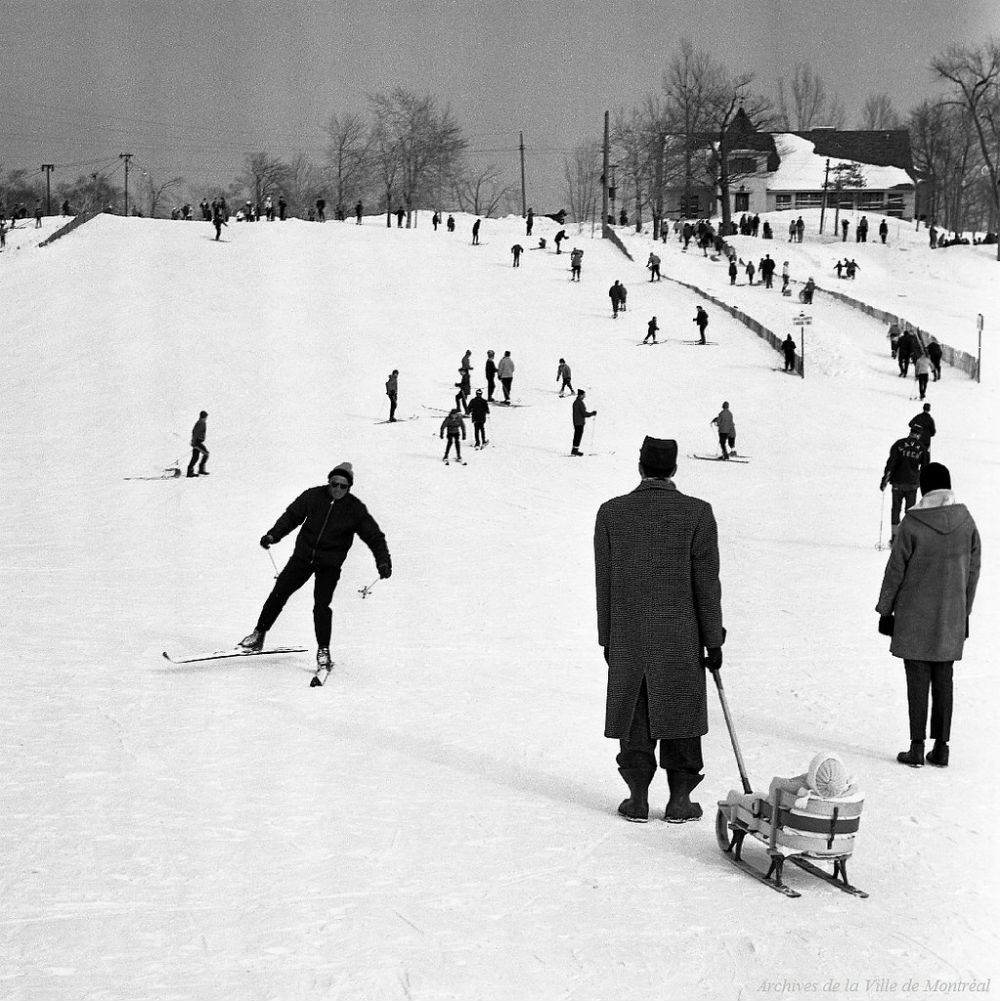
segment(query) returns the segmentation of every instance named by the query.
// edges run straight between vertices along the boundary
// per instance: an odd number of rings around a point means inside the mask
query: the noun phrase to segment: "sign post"
[[[801,378],[805,378],[805,327],[811,325],[812,321],[812,317],[800,311],[799,315],[793,318],[793,325],[800,328],[801,347],[800,352]]]
[[[982,345],[982,335],[984,324],[984,318],[982,313],[979,313],[977,317],[978,347],[977,356],[976,383],[981,383],[981,367]]]

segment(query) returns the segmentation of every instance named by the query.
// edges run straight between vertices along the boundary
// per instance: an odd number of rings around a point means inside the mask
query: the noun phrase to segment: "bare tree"
[[[150,218],[155,218],[160,203],[167,194],[181,187],[184,183],[184,179],[178,176],[157,184],[153,174],[144,171],[142,184],[140,189],[148,208],[148,214]]]
[[[284,195],[292,214],[301,217],[306,215],[309,209],[324,192],[325,184],[321,172],[305,153],[299,152],[286,164],[278,192],[279,196]]]
[[[600,193],[600,179],[602,159],[601,144],[595,140],[576,146],[571,156],[564,156],[563,160],[564,182],[563,193],[569,208],[570,215],[580,226],[589,218],[594,218]]]
[[[326,158],[338,216],[345,212],[348,204],[362,196],[369,182],[371,165],[369,157],[374,137],[363,117],[356,114],[332,115],[326,127],[329,140]]]
[[[502,204],[506,204],[512,188],[503,183],[501,170],[492,163],[476,171],[468,169],[462,171],[452,182],[452,193],[459,210],[478,216],[491,217]]]
[[[952,92],[949,103],[965,107],[979,144],[984,175],[988,178],[993,219],[1000,220],[1000,43],[994,38],[979,48],[952,46],[933,60],[931,65],[938,78],[951,84]],[[1000,262],[1000,241],[997,242],[997,258]]]
[[[902,119],[893,106],[891,100],[887,94],[883,92],[870,94],[864,103],[858,127],[862,130],[873,131],[898,129],[902,127]]]
[[[252,205],[259,208],[268,195],[278,195],[286,182],[289,167],[279,159],[261,151],[254,154],[246,154],[243,171],[237,180],[247,194]]]
[[[786,97],[784,81],[779,78],[778,87],[779,120],[788,131],[807,131],[819,126],[828,126],[838,129],[845,127],[846,115],[843,104],[838,95],[828,93],[824,79],[814,72],[809,64],[800,62],[795,64],[792,79],[789,86],[790,96]]]
[[[642,210],[647,195],[658,200],[654,203],[659,208],[659,218],[654,208],[654,239],[657,234],[657,228],[663,207],[663,187],[654,188],[651,176],[651,154],[655,154],[655,131],[650,126],[661,121],[661,99],[654,96],[647,98],[642,109],[619,109],[615,115],[610,137],[616,167],[625,175],[634,195],[635,213],[635,223],[638,233],[642,226]]]
[[[407,213],[407,227],[411,225],[412,211],[421,199],[429,198],[442,175],[450,176],[468,144],[449,108],[439,108],[437,99],[430,94],[420,97],[398,86],[391,93],[374,95],[369,98],[376,123],[375,131],[377,154],[390,160],[392,170],[381,168],[384,178],[391,174],[393,180],[398,179]],[[391,196],[391,187],[387,187],[387,198]]]

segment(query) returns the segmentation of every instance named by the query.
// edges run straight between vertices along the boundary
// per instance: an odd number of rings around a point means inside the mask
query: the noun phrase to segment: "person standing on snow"
[[[519,268],[520,264],[520,256],[524,249],[519,243],[512,246],[511,250],[513,257],[513,268]]]
[[[554,241],[556,248],[556,253],[561,255],[561,242],[567,238],[565,230],[561,228],[554,237]]]
[[[570,455],[582,457],[583,453],[578,449],[583,437],[586,419],[597,415],[597,411],[587,411],[584,403],[585,390],[579,389],[571,411],[574,429],[573,443]]]
[[[645,344],[651,339],[653,344],[657,343],[656,333],[659,329],[656,316],[654,315],[648,323],[647,328],[647,333],[642,343]]]
[[[948,767],[953,698],[953,665],[962,658],[980,572],[981,544],[976,525],[965,505],[958,503],[952,490],[949,470],[939,463],[930,463],[920,473],[921,500],[908,511],[888,559],[875,612],[880,616],[879,633],[891,635],[890,653],[904,660],[911,747],[897,755],[897,761],[912,767],[923,766],[929,695],[930,697],[930,736],[935,742],[925,761],[939,767]]]
[[[930,413],[931,404],[925,403],[920,413],[910,420],[908,428],[917,430],[927,455],[927,462],[930,462],[930,448],[931,440],[936,434],[936,424]]]
[[[530,237],[532,234],[534,217],[534,213],[532,208],[529,207],[526,218],[526,236]]]
[[[474,223],[472,229],[472,245],[479,245],[479,236],[481,224],[481,219],[477,218]]]
[[[882,245],[886,244],[888,229],[887,221],[883,218],[879,226],[878,231]]]
[[[707,344],[706,335],[707,327],[709,322],[709,318],[707,313],[702,306],[697,306],[696,317],[692,319],[698,326],[700,334],[700,344]]]
[[[474,432],[474,448],[478,450],[488,444],[485,431],[486,419],[490,412],[488,402],[482,398],[482,389],[477,389],[475,397],[470,401],[468,411],[472,421]]]
[[[783,342],[781,346],[784,357],[784,371],[789,372],[795,370],[796,344],[790,333]]]
[[[368,547],[374,556],[380,579],[388,579],[392,573],[391,560],[384,535],[364,504],[350,493],[354,480],[353,466],[345,461],[329,471],[327,484],[309,488],[297,497],[259,541],[266,550],[301,525],[292,556],[277,578],[270,594],[263,606],[254,630],[239,643],[239,647],[249,652],[262,650],[267,633],[275,623],[289,598],[312,577],[314,581],[313,621],[317,647],[317,667],[329,669],[331,665],[329,648],[332,630],[331,602],[344,562],[357,534]]]
[[[932,370],[931,360],[926,353],[920,353],[916,358],[914,362],[914,370],[919,389],[919,398],[921,401],[925,399],[928,381]]]
[[[729,408],[729,402],[723,402],[721,411],[709,424],[717,426],[720,446],[722,452],[721,459],[728,460],[731,455],[736,455],[735,445],[736,435],[735,424],[733,415]]]
[[[703,779],[702,736],[709,732],[705,668],[720,670],[725,632],[722,622],[720,571],[717,525],[709,503],[683,494],[674,485],[678,442],[645,437],[639,456],[640,485],[632,492],[605,502],[597,513],[594,536],[598,637],[608,668],[605,737],[619,740],[617,763],[630,792],[617,811],[630,822],[648,821],[648,789],[657,769],[656,748],[659,741],[659,763],[666,771],[670,794],[663,819],[673,824],[699,820],[703,813],[699,804],[690,801],[690,793]]]
[[[444,439],[447,433],[447,441],[443,459],[446,464],[450,463],[448,457],[453,444],[455,448],[456,459],[459,463],[464,464],[461,455],[460,440],[466,440],[466,432],[463,418],[458,408],[453,408],[442,422],[440,429],[440,438]]]
[[[617,279],[609,289],[609,296],[613,312],[613,318],[617,318],[621,301],[621,283]]]
[[[894,541],[899,529],[901,508],[908,512],[916,501],[921,469],[927,464],[927,452],[921,440],[921,428],[910,426],[908,437],[899,439],[891,447],[880,484],[880,489],[883,493],[887,485],[891,485],[892,491],[891,520],[891,536]]]
[[[564,394],[568,390],[571,395],[574,391],[571,382],[571,370],[564,358],[560,358],[557,373],[556,382],[561,381],[561,387],[559,393],[560,399]]]
[[[391,373],[386,383],[386,394],[390,401],[389,422],[396,422],[395,414],[397,406],[398,386],[398,370],[394,369]]]
[[[931,363],[933,374],[933,381],[939,381],[941,377],[942,348],[936,337],[932,336],[926,350]]]
[[[738,269],[735,257],[731,257],[729,262],[728,271],[731,285],[735,286],[738,273]]]
[[[494,361],[495,353],[493,350],[488,350],[484,371],[487,382],[487,398],[488,402],[494,402],[495,382],[497,374],[497,366]]]
[[[651,273],[650,282],[661,280],[660,269],[661,259],[654,253],[650,253],[647,263],[647,268]]]
[[[510,396],[515,366],[510,351],[505,351],[504,355],[497,367],[497,371],[503,390],[504,396],[503,405],[510,405]]]
[[[583,251],[575,247],[571,253],[571,281],[579,282],[581,280]]]
[[[187,477],[194,477],[198,475],[209,475],[205,468],[210,453],[204,444],[207,431],[206,420],[208,416],[207,412],[201,411],[198,419],[192,428],[191,439],[192,455],[187,470]],[[200,459],[200,465],[196,473],[195,468]]]

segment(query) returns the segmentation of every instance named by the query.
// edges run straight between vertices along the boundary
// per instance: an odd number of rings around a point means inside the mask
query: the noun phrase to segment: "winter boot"
[[[317,663],[317,670],[331,670],[332,664],[329,648],[325,647],[320,647],[317,651],[316,659]]]
[[[926,762],[940,768],[948,767],[949,761],[949,747],[947,741],[935,740],[933,748],[926,756]]]
[[[238,647],[247,652],[257,652],[263,649],[265,633],[259,629],[255,629],[247,636],[238,643]]]
[[[689,794],[702,781],[704,776],[690,772],[675,770],[668,770],[667,774],[670,796],[665,811],[664,820],[670,823],[678,824],[701,819],[703,810],[699,804],[690,802]]]
[[[619,805],[617,812],[630,822],[643,823],[648,822],[649,807],[647,795],[649,786],[655,774],[655,770],[636,768],[627,769],[619,767],[619,771],[629,788],[630,796]]]
[[[908,765],[915,768],[922,767],[924,763],[924,741],[911,741],[910,747],[908,751],[902,751],[897,754],[897,761],[902,764]]]

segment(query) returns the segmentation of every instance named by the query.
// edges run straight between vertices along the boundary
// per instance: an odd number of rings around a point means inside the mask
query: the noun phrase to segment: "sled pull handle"
[[[735,755],[744,792],[751,793],[752,791],[736,734],[721,678],[721,671],[717,669],[711,671],[718,691],[723,712]]]

